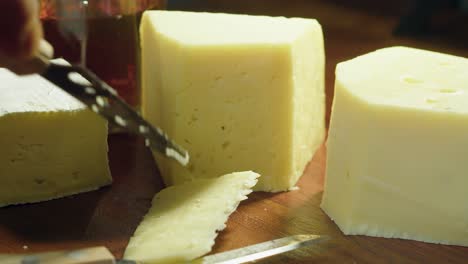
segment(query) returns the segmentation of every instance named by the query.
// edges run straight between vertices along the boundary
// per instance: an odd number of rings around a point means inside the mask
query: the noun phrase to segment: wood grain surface
[[[105,245],[117,256],[121,257],[130,237],[148,209],[152,196],[163,187],[156,165],[141,139],[125,135],[112,135],[109,140],[110,146],[109,155],[114,184],[97,191],[41,203],[0,208],[0,253],[22,253]],[[298,185],[300,190],[284,193],[253,193],[231,216],[224,231],[219,234],[213,252],[219,252],[289,235],[305,233],[326,234],[332,238],[329,242],[267,259],[259,263],[468,263],[468,247],[448,246],[396,239],[389,239],[359,236],[344,236],[319,207],[323,188],[326,148],[322,147],[308,166]],[[310,17],[318,18],[324,28],[327,59],[327,120],[333,96],[334,70],[336,63],[379,48],[394,45],[405,45],[441,51],[463,56],[468,56],[468,47],[465,37],[460,38],[457,34],[436,35],[414,38],[399,38],[392,36],[391,31],[397,24],[398,16],[404,12],[404,1],[396,1],[387,7],[374,4],[362,4],[359,9],[349,5],[345,6],[346,1],[302,1],[296,0],[284,1],[268,0],[248,1],[205,0],[201,1],[187,1],[177,9]],[[361,1],[369,3],[374,1]]]

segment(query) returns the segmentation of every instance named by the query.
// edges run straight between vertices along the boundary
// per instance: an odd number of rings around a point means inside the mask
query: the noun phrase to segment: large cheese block
[[[338,225],[345,234],[358,234],[394,238],[411,239],[428,242],[468,246],[468,59],[427,51],[403,47],[392,47],[373,52],[339,64],[336,69],[335,92],[328,143],[326,182],[321,207]]]
[[[142,113],[149,121],[163,128],[177,142],[187,149],[191,156],[191,164],[185,168],[165,158],[157,157],[158,164],[166,184],[177,184],[191,179],[205,177],[216,177],[232,171],[251,170],[259,172],[262,176],[255,190],[276,191],[287,190],[294,186],[314,152],[323,141],[325,132],[324,112],[325,108],[324,87],[324,52],[322,31],[318,21],[311,19],[253,16],[226,14],[165,11],[144,12],[141,25],[142,57]]]
[[[47,200],[86,191],[90,191],[111,183],[107,157],[107,123],[76,100],[49,82],[37,75],[19,77],[5,69],[0,69],[0,202],[0,206],[15,204],[35,202]]]
[[[209,252],[214,244],[217,233],[225,228],[225,223],[231,213],[235,211],[240,201],[247,199],[247,195],[252,192],[252,188],[257,182],[258,174],[250,171],[227,174],[215,179],[199,179],[179,185],[169,187],[156,194],[152,202],[152,206],[130,240],[124,254],[124,258],[149,263],[186,263]]]

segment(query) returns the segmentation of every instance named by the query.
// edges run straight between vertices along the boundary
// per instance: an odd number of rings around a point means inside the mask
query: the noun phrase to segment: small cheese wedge
[[[149,11],[144,13],[141,26],[142,56],[142,113],[150,122],[162,128],[175,140],[189,151],[191,165],[183,167],[155,153],[159,168],[167,185],[178,184],[191,179],[219,176],[233,171],[254,170],[263,175],[254,189],[265,191],[283,191],[294,187],[309,160],[322,142],[325,134],[324,52],[322,31],[318,21],[310,19],[167,11]]]
[[[124,258],[149,263],[185,263],[209,252],[214,244],[217,232],[223,230],[229,215],[235,211],[240,201],[247,199],[247,195],[252,192],[252,188],[257,182],[258,174],[248,171],[228,174],[215,179],[199,179],[179,185],[169,187],[156,194],[152,202],[152,206],[132,237],[124,254]]]
[[[78,193],[93,190],[112,182],[108,165],[107,152],[107,123],[76,100],[49,82],[37,75],[19,77],[5,69],[0,69],[0,202],[0,206],[43,201]]]
[[[326,182],[321,207],[338,225],[345,234],[358,234],[383,237],[409,239],[437,243],[468,246],[468,59],[427,51],[404,47],[392,47],[373,52],[339,64],[336,69],[335,92],[328,143]]]

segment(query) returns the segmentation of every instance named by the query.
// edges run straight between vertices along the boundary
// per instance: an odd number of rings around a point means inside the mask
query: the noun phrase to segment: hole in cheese
[[[443,88],[438,91],[441,93],[458,93],[459,91],[457,89],[449,88]]]
[[[438,65],[443,66],[449,66],[452,64],[450,62],[442,61],[438,63],[440,64]]]
[[[403,82],[410,84],[418,84],[423,82],[422,80],[415,78],[411,76],[402,76],[401,79]]]
[[[222,144],[222,148],[225,149],[228,147],[229,147],[230,143],[229,141],[226,141]]]

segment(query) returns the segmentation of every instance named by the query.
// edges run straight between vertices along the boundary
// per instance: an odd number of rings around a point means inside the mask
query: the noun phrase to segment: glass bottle
[[[54,45],[55,57],[62,57],[72,63],[78,63],[84,65],[119,92],[120,96],[133,107],[138,108],[140,103],[139,74],[139,37],[138,30],[142,12],[149,9],[164,9],[167,1],[161,0],[41,0],[41,11],[40,15],[43,25],[45,39]]]

